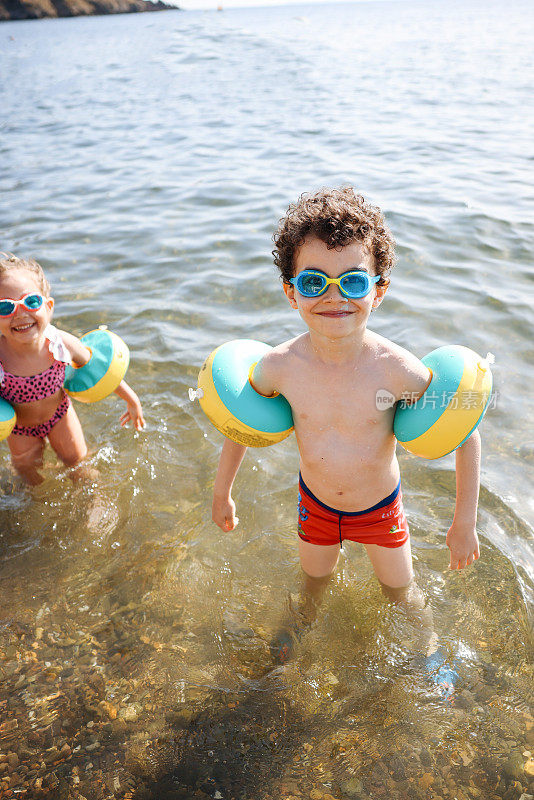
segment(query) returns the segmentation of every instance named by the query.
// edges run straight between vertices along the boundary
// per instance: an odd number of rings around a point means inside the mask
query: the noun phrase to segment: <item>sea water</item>
[[[49,453],[42,486],[30,492],[12,478],[6,444],[0,449],[0,676],[0,751],[2,791],[65,793],[78,787],[83,796],[271,798],[299,797],[484,798],[529,790],[532,735],[533,466],[532,225],[529,10],[527,2],[407,0],[117,16],[6,23],[0,26],[2,249],[39,259],[51,280],[56,324],[78,335],[103,323],[127,340],[132,356],[128,380],[142,399],[148,428],[139,435],[119,428],[120,401],[77,407],[100,480],[75,485]],[[317,618],[284,668],[274,665],[268,643],[298,600],[299,570],[296,548],[297,451],[293,436],[279,446],[247,453],[233,491],[241,524],[226,535],[211,523],[211,491],[222,440],[187,394],[206,355],[222,341],[244,336],[275,344],[303,331],[301,319],[288,307],[272,264],[272,232],[289,203],[303,191],[351,183],[384,209],[398,243],[399,259],[385,300],[370,327],[421,356],[441,344],[456,343],[495,354],[495,394],[481,431],[483,450],[479,514],[480,562],[461,573],[449,573],[445,535],[454,515],[454,456],[428,463],[400,451],[404,499],[410,522],[417,579],[429,600],[445,657],[459,675],[453,695],[447,699],[410,653],[410,622],[382,595],[359,546],[346,547]]]

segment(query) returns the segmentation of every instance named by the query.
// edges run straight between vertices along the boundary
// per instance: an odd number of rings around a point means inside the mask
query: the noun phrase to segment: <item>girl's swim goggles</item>
[[[8,317],[14,314],[17,307],[21,305],[30,311],[36,311],[40,309],[43,304],[45,298],[40,293],[30,293],[18,300],[6,299],[0,299],[0,317]]]
[[[341,274],[338,278],[331,278],[319,271],[311,269],[305,269],[295,278],[290,279],[290,283],[294,286],[302,296],[309,298],[319,297],[326,292],[330,284],[336,284],[343,296],[352,299],[362,298],[369,293],[373,285],[380,281],[380,276],[372,276],[362,270],[351,270]]]

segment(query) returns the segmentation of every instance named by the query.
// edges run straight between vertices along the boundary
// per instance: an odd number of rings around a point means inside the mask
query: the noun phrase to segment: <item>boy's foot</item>
[[[296,648],[302,637],[305,631],[309,628],[311,623],[305,621],[302,616],[294,613],[288,617],[272,638],[270,644],[270,651],[274,662],[278,665],[284,665],[294,657]]]
[[[459,663],[457,658],[448,654],[443,646],[439,646],[432,654],[424,658],[423,668],[436,688],[437,693],[444,699],[449,699],[454,692],[460,677],[456,669]]]
[[[305,632],[309,630],[316,618],[318,602],[308,591],[298,596],[289,594],[287,603],[288,609],[280,627],[274,635],[270,643],[270,651],[275,664],[280,665],[285,664],[294,657],[296,648]],[[325,580],[321,579],[321,583],[325,584]]]
[[[273,660],[276,665],[285,665],[294,655],[295,647],[299,638],[287,628],[281,628],[273,637],[270,643],[270,650]]]

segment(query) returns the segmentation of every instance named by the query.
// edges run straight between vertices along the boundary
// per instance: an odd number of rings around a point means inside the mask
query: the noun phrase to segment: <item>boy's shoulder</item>
[[[309,333],[304,333],[273,347],[273,348],[267,355],[272,361],[281,361],[293,356],[296,356],[305,352],[305,344],[309,337]]]
[[[292,362],[294,358],[304,355],[306,334],[302,334],[294,338],[286,341],[275,346],[267,353],[263,357],[261,361],[263,368],[270,371],[277,371],[286,367]]]
[[[408,394],[415,398],[422,395],[430,382],[431,374],[427,367],[412,353],[399,345],[384,337],[368,330],[365,339],[366,351],[366,369],[376,373],[377,379],[399,400]],[[301,365],[310,363],[309,334],[305,333],[276,346],[265,355],[254,372],[254,385],[260,393],[270,395],[274,390],[279,391],[294,379],[296,373]]]
[[[407,393],[422,394],[429,384],[431,377],[430,371],[419,358],[405,348],[378,334],[370,332],[369,343],[377,361],[386,371],[391,385],[391,389],[398,399]]]
[[[305,366],[312,369],[315,368],[316,355],[311,344],[310,334],[307,331],[293,338],[274,346],[272,350],[262,359],[274,370],[292,375],[295,369]]]
[[[269,396],[275,391],[280,391],[280,384],[290,372],[296,358],[303,355],[304,351],[303,341],[306,337],[306,333],[275,346],[261,358],[253,372],[253,386],[261,394]]]
[[[401,364],[406,363],[412,363],[419,362],[418,358],[408,350],[387,338],[377,333],[367,329],[366,334],[366,341],[374,350],[378,358],[387,358],[392,360],[392,362]]]

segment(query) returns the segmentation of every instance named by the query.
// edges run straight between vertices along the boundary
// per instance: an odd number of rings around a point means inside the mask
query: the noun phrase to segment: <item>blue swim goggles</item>
[[[350,270],[342,274],[337,278],[331,278],[322,272],[314,269],[305,269],[295,278],[290,279],[289,283],[293,285],[303,297],[315,298],[320,296],[326,292],[330,284],[337,285],[342,295],[351,299],[357,299],[366,296],[374,285],[380,280],[380,276],[372,276],[363,270]]]

